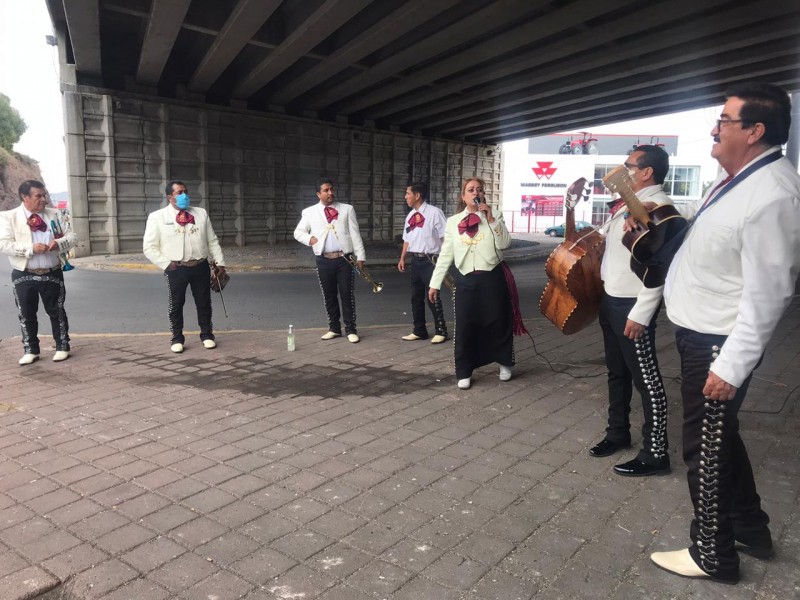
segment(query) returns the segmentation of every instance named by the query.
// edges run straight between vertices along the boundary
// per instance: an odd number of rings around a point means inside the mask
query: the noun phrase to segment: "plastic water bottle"
[[[295,341],[295,336],[293,332],[293,325],[289,324],[289,330],[287,338],[287,350],[291,352],[296,350]]]

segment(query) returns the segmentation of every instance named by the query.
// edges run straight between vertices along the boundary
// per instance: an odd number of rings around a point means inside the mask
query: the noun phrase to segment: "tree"
[[[9,98],[0,92],[0,146],[10,152],[13,150],[13,146],[20,138],[26,130],[27,126],[17,110],[11,106]]]

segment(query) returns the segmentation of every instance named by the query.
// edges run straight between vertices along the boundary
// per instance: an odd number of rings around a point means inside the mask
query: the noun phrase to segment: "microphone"
[[[479,205],[480,203],[480,196],[475,196],[473,199],[475,205]]]

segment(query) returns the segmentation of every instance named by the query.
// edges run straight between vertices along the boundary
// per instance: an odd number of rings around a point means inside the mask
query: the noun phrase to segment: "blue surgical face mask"
[[[183,210],[187,209],[190,205],[190,199],[189,195],[184,192],[176,196],[176,204],[179,209]]]

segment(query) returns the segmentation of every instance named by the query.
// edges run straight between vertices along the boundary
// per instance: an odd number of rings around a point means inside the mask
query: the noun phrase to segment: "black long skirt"
[[[458,379],[470,378],[474,369],[492,363],[498,363],[505,366],[513,366],[515,362],[512,331],[513,319],[510,297],[502,267],[498,265],[492,271],[476,272],[464,275],[455,270],[456,289],[454,301],[455,321],[454,347],[456,374]]]

